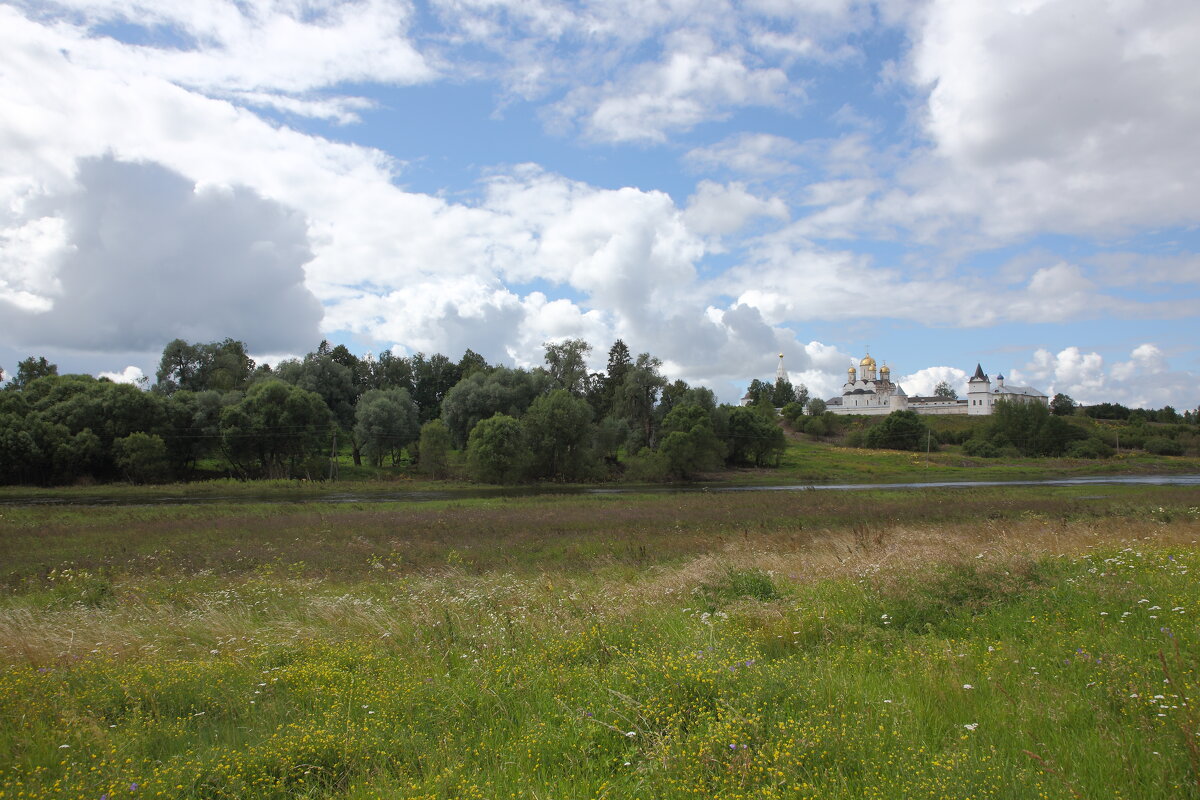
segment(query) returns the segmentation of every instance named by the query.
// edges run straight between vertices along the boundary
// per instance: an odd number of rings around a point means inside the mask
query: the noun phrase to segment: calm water
[[[180,497],[127,494],[107,498],[94,496],[12,495],[0,499],[0,505],[200,505],[218,503],[383,503],[567,495],[674,494],[688,493],[825,491],[909,490],[1011,486],[1095,486],[1118,485],[1173,486],[1200,486],[1200,475],[1095,476],[1037,480],[993,481],[943,481],[900,483],[759,485],[676,484],[645,486],[556,487],[546,486],[424,491],[369,492],[299,491],[295,493],[265,492],[260,495],[239,493],[235,496]]]

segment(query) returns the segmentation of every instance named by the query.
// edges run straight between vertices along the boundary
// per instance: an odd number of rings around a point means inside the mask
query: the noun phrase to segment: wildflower
[[[975,688],[970,684],[963,684],[963,689],[965,690],[969,690]]]
[[[632,738],[636,736],[636,731],[629,731],[624,734],[627,737]]]
[[[978,727],[978,723],[969,723],[962,726],[969,731],[974,731]]]

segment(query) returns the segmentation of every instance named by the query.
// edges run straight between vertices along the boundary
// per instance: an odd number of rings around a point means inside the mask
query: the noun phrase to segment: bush
[[[1163,455],[1180,456],[1184,454],[1184,449],[1182,444],[1165,437],[1155,436],[1145,440],[1144,445],[1144,449],[1148,452],[1157,455]]]
[[[439,418],[426,423],[421,427],[418,448],[419,467],[422,473],[437,478],[444,478],[448,472],[448,459],[451,442],[451,435],[446,425]]]
[[[823,417],[811,417],[804,426],[804,432],[815,438],[826,436],[829,432],[827,423]]]
[[[891,412],[880,424],[873,427],[866,434],[867,447],[886,449],[907,450],[915,451],[929,448],[936,449],[936,444],[923,420],[914,411],[908,410]]]
[[[170,472],[165,442],[159,436],[140,432],[135,432],[114,442],[115,462],[127,480],[135,484],[158,483],[168,480]]]
[[[489,419],[479,422],[471,431],[468,442],[467,455],[468,471],[473,480],[489,483],[515,483],[524,479],[532,461],[532,456],[523,427],[519,421],[507,415],[497,414]]]
[[[845,447],[862,448],[866,447],[866,432],[860,429],[854,429],[847,434],[844,441]]]
[[[972,438],[964,442],[962,446],[963,453],[969,456],[985,458],[996,458],[1000,456],[1000,450],[993,444],[985,440],[976,438]]]
[[[629,457],[626,462],[624,474],[626,478],[635,482],[644,482],[649,483],[666,481],[670,477],[671,471],[671,465],[667,455],[658,451],[653,451],[648,448],[643,448],[637,455]]]
[[[789,421],[792,425],[798,428],[797,422],[803,418],[805,411],[805,405],[794,401],[787,404],[783,407],[781,412],[783,417]]]
[[[1072,458],[1084,458],[1095,459],[1112,457],[1114,450],[1098,438],[1092,437],[1085,440],[1073,442],[1068,449],[1066,455]]]

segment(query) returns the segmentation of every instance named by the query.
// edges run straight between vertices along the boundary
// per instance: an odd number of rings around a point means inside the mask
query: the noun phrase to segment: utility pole
[[[337,428],[334,427],[332,437],[332,444],[330,457],[329,480],[335,482],[338,478],[338,460],[337,437]]]

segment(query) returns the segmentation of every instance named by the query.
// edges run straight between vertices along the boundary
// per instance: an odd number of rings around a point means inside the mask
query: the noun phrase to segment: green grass
[[[810,483],[850,483],[994,480],[1030,480],[1090,475],[1123,475],[1200,472],[1200,458],[1156,456],[1138,450],[1108,459],[1033,458],[974,458],[963,455],[959,447],[949,445],[929,454],[900,451],[847,448],[798,436],[790,440],[779,469],[742,474],[739,479]]]
[[[98,507],[4,507],[0,513],[0,797],[369,798],[1197,797],[1200,768],[1191,758],[1200,724],[1194,707],[1200,639],[1192,616],[1200,612],[1200,488],[1024,488],[977,490],[526,498],[351,506],[324,503]]]

